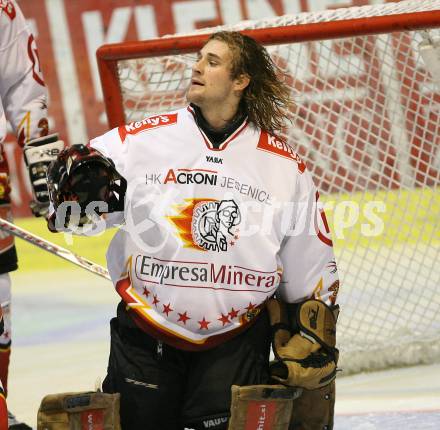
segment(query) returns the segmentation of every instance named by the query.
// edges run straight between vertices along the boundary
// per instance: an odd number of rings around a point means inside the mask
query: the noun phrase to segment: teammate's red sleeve
[[[5,395],[1,386],[1,381],[0,383],[0,429],[4,430],[8,429],[8,416]]]

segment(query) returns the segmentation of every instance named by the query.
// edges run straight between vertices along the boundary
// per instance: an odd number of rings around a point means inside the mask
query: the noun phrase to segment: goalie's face
[[[198,55],[198,59],[193,67],[191,84],[187,93],[187,100],[199,106],[202,110],[219,110],[228,112],[232,110],[232,116],[235,114],[242,95],[243,91],[249,83],[249,77],[241,75],[237,78],[232,78],[231,73],[233,55],[231,50],[225,42],[217,40],[210,40],[202,49]]]

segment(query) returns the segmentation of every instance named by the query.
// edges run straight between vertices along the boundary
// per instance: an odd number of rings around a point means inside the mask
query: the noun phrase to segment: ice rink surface
[[[13,284],[13,343],[9,384],[8,406],[18,418],[36,427],[37,409],[44,395],[63,392],[90,390],[94,389],[97,378],[104,379],[109,347],[109,320],[114,315],[118,298],[110,282],[75,267],[66,271],[15,272],[12,276]],[[421,430],[440,429],[440,363],[344,377],[342,373],[338,379],[335,430],[387,430],[402,429]]]

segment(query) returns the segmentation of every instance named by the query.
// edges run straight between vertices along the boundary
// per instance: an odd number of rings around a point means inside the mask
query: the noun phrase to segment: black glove
[[[24,157],[28,170],[33,193],[33,199],[30,203],[30,207],[34,215],[38,217],[47,215],[49,204],[49,197],[46,176],[48,165],[60,154],[64,147],[64,142],[58,139],[58,134],[54,134],[31,140],[24,147]]]
[[[76,144],[62,151],[55,161],[49,165],[47,175],[50,199],[56,213],[64,202],[76,202],[80,207],[80,215],[77,225],[81,226],[89,222],[91,213],[87,213],[87,206],[93,202],[104,202],[105,210],[94,206],[93,211],[96,215],[123,210],[126,187],[126,182],[116,170],[113,161],[94,149],[81,144]],[[71,209],[67,208],[63,213],[64,220],[51,220],[49,224],[51,230],[56,221],[60,227],[68,227],[71,220]]]

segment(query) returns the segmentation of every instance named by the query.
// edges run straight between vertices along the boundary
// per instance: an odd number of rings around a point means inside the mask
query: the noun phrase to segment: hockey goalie
[[[290,92],[263,46],[238,32],[222,32],[212,34],[198,54],[187,95],[188,107],[153,116],[114,129],[90,141],[89,145],[75,145],[65,151],[49,166],[48,181],[51,202],[50,229],[80,229],[103,217],[116,220],[121,224],[107,251],[108,269],[120,301],[111,324],[111,350],[103,392],[120,394],[120,417],[122,430],[228,429],[233,430],[332,429],[338,352],[336,346],[337,294],[339,283],[328,224],[306,164],[278,135],[290,112]],[[269,363],[271,345],[276,359]]]

